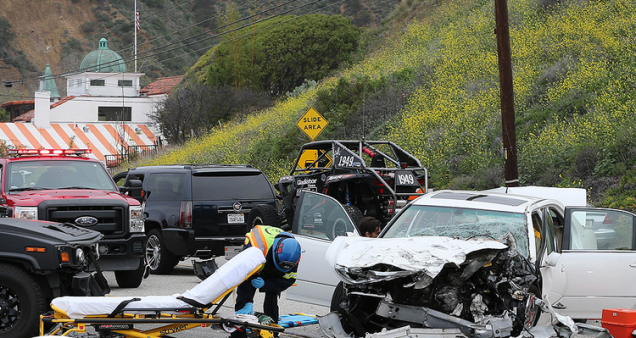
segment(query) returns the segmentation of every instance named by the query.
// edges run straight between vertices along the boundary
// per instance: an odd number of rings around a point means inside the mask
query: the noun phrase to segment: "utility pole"
[[[515,120],[514,101],[513,82],[511,64],[511,55],[507,4],[507,0],[495,0],[496,33],[497,41],[499,71],[500,83],[500,94],[502,117],[502,137],[503,141],[505,165],[504,169],[505,175],[505,183],[506,187],[514,187],[519,186],[516,137]]]

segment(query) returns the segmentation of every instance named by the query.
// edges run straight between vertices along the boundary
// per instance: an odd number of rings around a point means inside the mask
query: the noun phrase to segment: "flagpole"
[[[135,34],[134,35],[134,72],[137,73],[137,32],[139,23],[138,20],[138,15],[137,0],[135,0],[135,11],[134,16],[135,14],[134,23],[135,21],[134,30]]]

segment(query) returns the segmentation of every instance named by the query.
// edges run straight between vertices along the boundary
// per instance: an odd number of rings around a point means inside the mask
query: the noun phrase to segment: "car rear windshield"
[[[395,220],[383,236],[385,238],[394,238],[424,236],[444,236],[462,239],[485,237],[497,240],[502,236],[508,233],[513,235],[517,243],[517,251],[528,258],[528,228],[523,214],[507,212],[451,207],[426,206],[412,205]]]
[[[17,192],[27,190],[66,189],[92,189],[118,191],[110,176],[101,163],[92,161],[78,160],[47,160],[45,161],[17,161],[12,163],[8,166],[7,173],[11,173],[5,179],[5,190],[11,192]]]
[[[274,197],[271,185],[263,173],[236,173],[199,173],[192,176],[192,191],[193,200],[252,200],[273,199]]]

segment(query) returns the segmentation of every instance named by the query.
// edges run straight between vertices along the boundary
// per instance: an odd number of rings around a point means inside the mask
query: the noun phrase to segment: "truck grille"
[[[113,206],[56,206],[46,208],[46,220],[63,223],[67,223],[76,224],[75,220],[81,217],[89,216],[97,219],[97,224],[88,226],[77,225],[101,232],[106,236],[116,234],[121,234],[124,230],[123,226],[124,216],[124,208]]]

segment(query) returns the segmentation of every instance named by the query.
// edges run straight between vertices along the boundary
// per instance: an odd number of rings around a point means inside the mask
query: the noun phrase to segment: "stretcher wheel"
[[[223,330],[229,333],[231,333],[237,330],[236,326],[230,322],[223,322],[221,326],[222,326]]]

